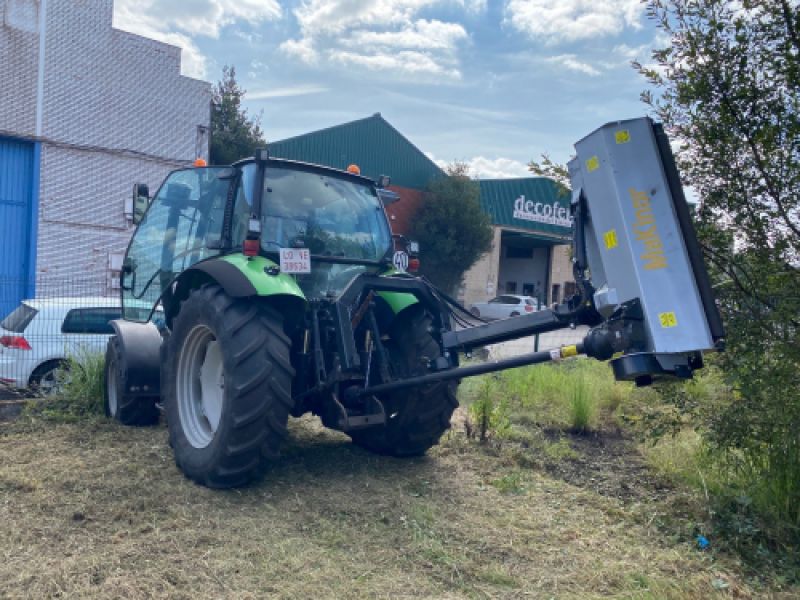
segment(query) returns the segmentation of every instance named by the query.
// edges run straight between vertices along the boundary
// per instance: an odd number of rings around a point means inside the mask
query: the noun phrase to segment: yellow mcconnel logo
[[[633,225],[633,231],[635,240],[643,242],[646,251],[640,256],[646,270],[654,270],[667,268],[667,262],[662,241],[658,232],[648,193],[629,188],[629,192],[635,211],[636,219]]]

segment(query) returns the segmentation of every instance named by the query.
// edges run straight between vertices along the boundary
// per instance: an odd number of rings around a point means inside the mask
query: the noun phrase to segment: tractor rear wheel
[[[354,443],[376,453],[401,457],[422,455],[431,447],[437,444],[442,435],[450,426],[450,419],[458,403],[456,396],[457,382],[437,382],[424,386],[406,389],[378,397],[384,406],[387,420],[385,425],[351,432],[350,435]],[[429,364],[440,356],[440,348],[430,333],[431,317],[420,308],[411,308],[409,314],[400,317],[393,325],[386,346],[392,363],[391,367],[395,376],[401,378],[430,373]]]
[[[159,419],[159,411],[156,405],[158,398],[136,396],[126,393],[127,387],[127,372],[120,343],[116,336],[112,336],[107,345],[104,374],[104,407],[106,415],[128,426],[146,426],[156,424]]]
[[[170,441],[178,467],[192,480],[208,487],[227,488],[242,485],[258,476],[269,460],[277,457],[280,445],[285,437],[289,411],[292,406],[291,383],[294,373],[290,361],[290,341],[284,332],[282,315],[277,311],[248,299],[232,299],[219,285],[208,284],[190,293],[173,322],[172,333],[167,343],[164,394]]]

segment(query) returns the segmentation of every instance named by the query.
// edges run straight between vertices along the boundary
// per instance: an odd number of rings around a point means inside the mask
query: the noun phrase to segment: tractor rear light
[[[243,254],[247,256],[254,256],[258,255],[259,247],[259,240],[255,239],[246,239],[243,243]]]
[[[10,349],[23,350],[29,351],[33,349],[25,338],[21,336],[2,336],[0,339],[0,345]]]
[[[420,266],[420,262],[418,258],[409,258],[408,262],[408,266],[407,270],[410,272],[414,273],[418,271]]]
[[[532,312],[534,312],[534,308],[532,305],[526,304],[524,310],[529,313]]]

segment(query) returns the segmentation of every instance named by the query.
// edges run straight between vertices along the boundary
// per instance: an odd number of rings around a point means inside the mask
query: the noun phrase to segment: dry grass
[[[238,491],[216,492],[193,485],[174,467],[164,428],[128,429],[102,419],[76,424],[7,424],[0,437],[0,597],[199,598],[428,598],[689,598],[764,597],[770,590],[754,590],[737,575],[735,564],[695,550],[689,540],[671,540],[651,524],[665,503],[625,502],[550,477],[488,452],[455,431],[426,458],[400,461],[371,455],[353,446],[344,436],[322,429],[314,419],[295,420],[285,455],[259,484]]]

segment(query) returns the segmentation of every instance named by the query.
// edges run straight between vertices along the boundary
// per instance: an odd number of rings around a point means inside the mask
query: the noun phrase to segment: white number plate
[[[310,253],[308,249],[304,248],[280,248],[280,271],[284,273],[311,273]]]

